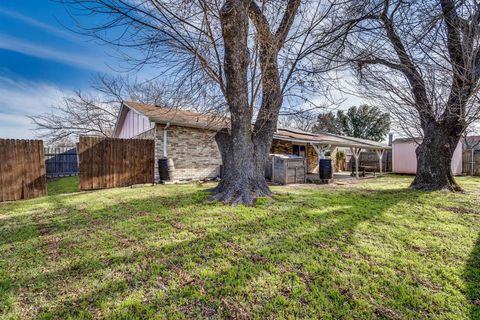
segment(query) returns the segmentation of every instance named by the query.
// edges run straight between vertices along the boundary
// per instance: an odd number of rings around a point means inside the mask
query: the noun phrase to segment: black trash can
[[[331,159],[320,159],[319,162],[319,175],[321,180],[329,180],[333,178],[332,161]]]
[[[160,180],[163,181],[168,181],[172,180],[174,167],[173,166],[173,160],[170,158],[161,158],[158,165]]]

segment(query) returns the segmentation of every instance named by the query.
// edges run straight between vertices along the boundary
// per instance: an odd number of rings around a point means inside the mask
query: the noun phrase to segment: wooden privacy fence
[[[43,142],[39,140],[24,140],[0,139],[0,201],[10,201],[24,199],[28,199],[47,195],[47,190],[45,168]]]
[[[154,182],[154,140],[134,139],[100,138],[94,137],[80,137],[78,148],[79,160],[79,177],[81,190],[87,190],[120,187]]]
[[[377,154],[373,151],[361,151],[359,159],[359,166],[373,166],[377,168],[376,170],[379,171],[379,162]],[[382,160],[382,172],[392,172],[392,150],[385,150]],[[347,171],[351,171],[353,166],[355,168],[355,160],[352,155],[351,157],[347,157]]]
[[[45,156],[46,172],[47,178],[52,178],[57,177],[77,175],[78,173],[78,161],[77,152],[75,147],[45,147],[44,150]]]
[[[474,150],[472,153],[472,150],[465,150],[462,154],[462,174],[467,175],[476,176],[480,176],[480,150]]]

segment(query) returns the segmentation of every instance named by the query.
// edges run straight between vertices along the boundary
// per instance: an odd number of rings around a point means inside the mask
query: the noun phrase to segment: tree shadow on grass
[[[106,206],[102,209],[93,211],[88,209],[89,203],[85,203],[86,208],[79,204],[69,204],[65,196],[51,197],[47,203],[53,207],[47,213],[40,208],[36,209],[34,204],[32,213],[3,217],[0,221],[0,246],[9,244],[22,243],[38,236],[53,235],[68,232],[73,230],[79,232],[97,227],[101,225],[117,222],[134,218],[144,213],[143,209],[136,209],[139,203],[146,203],[164,210],[181,209],[190,206],[196,205],[198,199],[203,199],[207,197],[207,193],[201,190],[184,192],[180,197],[176,194],[122,201],[116,204]],[[69,200],[84,194],[75,194],[67,196]],[[101,196],[97,199],[101,200]]]
[[[464,276],[467,285],[466,292],[467,297],[470,303],[470,319],[480,319],[480,236],[476,241],[474,248],[470,254],[465,267]]]
[[[83,315],[94,315],[95,310],[101,310],[107,304],[115,301],[119,304],[108,312],[113,317],[139,317],[166,310],[183,315],[209,317],[217,315],[238,318],[264,312],[263,316],[279,311],[274,309],[261,310],[268,301],[258,301],[259,305],[247,311],[234,306],[251,302],[252,297],[247,301],[241,299],[255,280],[264,274],[279,273],[280,278],[287,273],[298,278],[308,290],[316,290],[314,286],[333,285],[331,270],[324,270],[312,276],[306,268],[302,254],[310,260],[326,251],[333,257],[343,258],[347,248],[353,244],[352,234],[358,224],[375,219],[381,219],[385,211],[403,201],[413,201],[423,193],[402,189],[377,191],[337,191],[331,192],[305,191],[300,194],[281,194],[273,201],[268,200],[260,203],[257,208],[230,208],[219,205],[205,205],[206,196],[203,191],[150,199],[148,201],[163,203],[168,211],[166,220],[176,228],[150,229],[148,225],[143,226],[146,233],[165,232],[165,241],[182,233],[190,233],[190,237],[179,241],[166,241],[159,245],[145,243],[139,247],[130,242],[122,242],[107,248],[100,246],[75,262],[54,270],[42,272],[32,277],[18,278],[15,290],[24,287],[56,288],[48,292],[41,292],[52,304],[41,308],[41,315],[54,318],[79,317]],[[140,205],[139,200],[132,200],[121,204],[88,213],[101,219],[99,224],[89,225],[88,221],[74,221],[73,225],[62,231],[84,228],[85,232],[94,232],[107,226],[135,219],[138,213],[130,213],[126,216],[110,214],[120,208],[134,208]],[[205,211],[197,214],[199,219],[208,218],[218,209],[224,214],[225,222],[214,222],[205,226],[195,226],[192,222],[197,216],[196,211],[182,212],[182,208],[193,206]],[[93,285],[82,293],[65,299],[60,292],[72,290],[86,282]],[[341,292],[335,292],[339,297],[326,297],[336,301],[334,306],[340,306],[349,299],[348,292],[344,297]],[[126,296],[136,292],[144,292],[144,300],[125,302]],[[206,274],[195,274],[196,268],[210,269]],[[258,210],[258,216],[248,216],[249,210]],[[293,300],[298,299],[285,292],[285,296]],[[127,230],[125,236],[136,237]]]

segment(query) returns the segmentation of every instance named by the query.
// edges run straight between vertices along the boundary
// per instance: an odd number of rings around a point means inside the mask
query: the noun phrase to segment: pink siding
[[[416,173],[417,164],[415,151],[418,145],[418,144],[412,141],[413,142],[394,142],[393,147],[393,172],[397,173],[412,174]],[[463,144],[459,143],[456,148],[452,159],[452,171],[454,175],[462,175],[462,145]]]
[[[143,132],[148,130],[154,128],[154,124],[150,122],[148,118],[131,110],[128,110],[118,135],[118,138],[132,138]]]

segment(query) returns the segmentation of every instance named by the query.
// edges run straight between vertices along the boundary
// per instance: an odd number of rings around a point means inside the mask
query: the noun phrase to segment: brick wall
[[[274,139],[272,142],[272,144],[270,152],[276,154],[292,154],[293,152],[293,143],[288,141],[282,141]]]
[[[312,173],[318,173],[318,156],[314,148],[310,145],[306,145],[307,168],[307,172]],[[293,143],[289,141],[282,141],[274,139],[272,143],[271,153],[280,154],[293,154]]]
[[[198,180],[217,177],[220,173],[221,157],[213,135],[217,132],[210,130],[195,128],[190,128],[178,126],[170,126],[167,131],[168,135],[168,145],[167,156],[173,159],[175,169],[173,179],[178,181],[193,180]],[[163,133],[164,125],[157,124],[155,129],[144,133],[136,138],[141,138],[150,139],[155,133],[155,181],[159,183],[158,159],[163,158]],[[307,161],[307,171],[310,173],[318,173],[318,155],[312,146],[306,145]],[[293,154],[293,143],[288,141],[282,141],[274,139],[272,143],[271,153],[282,154]]]
[[[330,150],[330,157],[332,161],[332,165],[335,173],[339,171],[339,167],[336,160],[336,156],[338,151],[338,148],[336,147],[332,147]]]
[[[221,158],[214,136],[216,132],[211,130],[174,126],[170,126],[167,131],[167,156],[173,159],[175,169],[173,176],[173,180],[179,181],[190,180],[199,180],[207,178],[214,178],[220,175]],[[155,181],[159,182],[158,159],[163,158],[163,139],[164,125],[157,124],[156,129],[156,136],[155,151],[156,155],[155,168]]]

